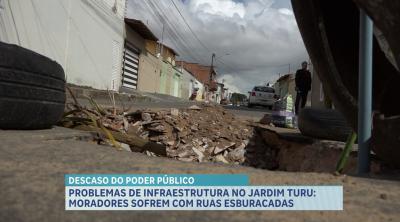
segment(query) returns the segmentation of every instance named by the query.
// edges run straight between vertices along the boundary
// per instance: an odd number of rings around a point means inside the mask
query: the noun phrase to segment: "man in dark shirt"
[[[302,65],[302,69],[297,70],[295,78],[296,89],[297,95],[296,94],[295,108],[295,112],[297,116],[300,110],[300,109],[305,107],[307,100],[308,93],[311,89],[311,74],[308,70],[307,68],[308,64],[307,62],[303,62]],[[301,108],[299,107],[300,103],[301,101]]]

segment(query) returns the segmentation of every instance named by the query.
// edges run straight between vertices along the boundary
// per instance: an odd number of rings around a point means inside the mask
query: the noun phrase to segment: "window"
[[[275,93],[275,89],[270,87],[254,87],[254,90],[252,91],[264,92],[271,93]]]

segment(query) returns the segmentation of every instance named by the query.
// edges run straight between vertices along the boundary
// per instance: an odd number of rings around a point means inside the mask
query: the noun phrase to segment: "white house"
[[[100,89],[108,89],[119,90],[117,82],[120,78],[124,43],[124,20],[126,1],[122,0],[0,0],[0,41],[19,45],[37,52],[53,59],[63,66],[68,83],[89,86]]]
[[[195,90],[197,90],[197,95],[196,100],[198,101],[202,101],[202,96],[204,92],[204,87],[202,83],[198,80],[186,69],[181,66],[179,66],[179,62],[177,67],[182,74],[182,78],[181,85],[182,92],[180,97],[184,99],[189,99]]]

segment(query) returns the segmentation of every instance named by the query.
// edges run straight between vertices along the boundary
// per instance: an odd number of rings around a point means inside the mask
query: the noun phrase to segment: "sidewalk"
[[[103,105],[109,106],[112,104],[111,101],[112,94],[114,94],[115,104],[120,107],[124,106],[129,107],[129,104],[135,104],[134,108],[139,108],[144,106],[148,107],[163,108],[181,108],[195,104],[200,102],[194,101],[189,101],[188,99],[184,99],[168,95],[156,93],[143,92],[137,91],[132,91],[128,93],[118,93],[111,91],[94,89],[92,88],[72,85],[68,85],[74,95],[80,103],[84,104],[88,103],[87,97],[93,98],[98,104]],[[67,100],[72,102],[72,98],[69,92],[66,92]]]

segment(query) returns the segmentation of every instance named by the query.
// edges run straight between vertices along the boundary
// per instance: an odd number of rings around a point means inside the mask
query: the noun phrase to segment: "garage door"
[[[139,50],[135,47],[132,45],[128,43],[125,44],[123,63],[122,85],[124,87],[132,89],[137,89],[138,76],[139,56]]]

